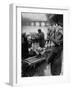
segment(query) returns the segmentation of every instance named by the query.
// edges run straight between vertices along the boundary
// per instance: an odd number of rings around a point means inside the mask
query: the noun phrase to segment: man
[[[50,57],[46,58],[48,59],[48,65],[50,62],[51,68],[51,74],[54,75],[60,75],[61,71],[62,63],[62,58],[63,44],[63,36],[61,32],[60,32],[56,35],[58,35],[56,39],[49,37],[50,40],[54,42],[55,46],[50,54]]]
[[[28,51],[28,42],[27,37],[25,32],[23,35],[22,33],[22,60],[23,60],[28,57],[29,52]]]
[[[44,35],[44,33],[40,30],[42,29],[38,29],[39,43],[40,47],[43,48],[45,44]]]
[[[21,69],[22,67],[22,73],[21,71],[22,75],[21,73],[22,77],[26,76],[26,71],[27,65],[23,62],[27,57],[28,59],[29,54],[28,49],[28,42],[27,37],[25,32],[23,35],[22,33],[22,43],[21,52],[22,56],[21,54],[22,58],[21,56],[22,60],[22,64]]]

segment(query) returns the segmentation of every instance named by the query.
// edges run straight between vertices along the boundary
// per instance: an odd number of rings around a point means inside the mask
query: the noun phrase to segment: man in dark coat
[[[25,32],[22,36],[22,59],[23,59],[27,58],[29,53],[28,50],[28,42]]]
[[[22,72],[21,73],[23,74],[21,74],[23,78],[26,74],[26,66],[27,66],[23,61],[27,58],[28,58],[29,53],[28,50],[28,42],[26,34],[24,34],[26,33],[22,34],[22,42],[21,53],[22,63],[22,67],[21,65]]]
[[[42,29],[38,29],[39,43],[40,47],[43,48],[45,44],[44,35],[44,33],[40,30]]]
[[[50,62],[51,68],[51,74],[54,75],[60,75],[61,73],[62,62],[62,58],[63,44],[63,36],[59,31],[58,40],[56,40],[53,38],[48,38],[54,42],[55,46],[52,51],[50,55],[50,57],[48,57],[48,65]]]

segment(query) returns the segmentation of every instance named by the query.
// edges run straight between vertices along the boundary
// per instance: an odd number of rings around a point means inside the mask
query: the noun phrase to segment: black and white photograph
[[[69,46],[67,47],[69,41],[68,37],[69,31],[69,10],[65,8],[64,9],[62,8],[37,7],[26,7],[23,5],[16,4],[12,4],[11,6],[10,13],[10,51],[10,71],[9,75],[10,79],[10,84],[13,85],[33,85],[33,84],[38,85],[42,84],[43,85],[55,83],[62,83],[69,82],[70,78],[69,78],[70,73],[69,69],[70,65],[70,61],[69,57],[68,48]]]
[[[47,76],[58,76],[63,75],[63,14],[58,14],[42,13],[25,12],[21,12],[21,77],[30,77]]]

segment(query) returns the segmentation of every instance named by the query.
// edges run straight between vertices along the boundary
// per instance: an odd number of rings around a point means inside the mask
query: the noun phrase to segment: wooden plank
[[[29,64],[30,65],[35,64],[44,60],[45,60],[45,57],[38,58],[34,57],[32,58],[27,60],[27,59],[23,61]]]
[[[46,57],[44,56],[39,57],[35,56],[31,57],[30,57],[24,60],[23,63],[25,62],[29,65],[35,64],[40,62],[46,60]],[[48,55],[47,58],[50,56],[49,53],[53,50],[51,49],[52,48],[48,49],[45,51],[49,54],[46,55]]]

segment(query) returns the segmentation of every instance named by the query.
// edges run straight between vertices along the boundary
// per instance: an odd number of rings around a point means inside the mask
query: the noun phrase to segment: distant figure
[[[22,36],[22,60],[28,57],[29,54],[28,49],[28,42],[25,32]]]
[[[38,29],[39,43],[40,47],[43,48],[45,44],[44,33],[40,30],[42,29]]]
[[[60,75],[61,74],[62,64],[62,59],[63,45],[63,34],[62,36],[61,32],[59,32],[57,38],[56,39],[52,38],[48,38],[54,42],[55,46],[52,51],[50,55],[50,57],[48,57],[48,65],[50,62],[51,68],[51,74],[54,75]]]

